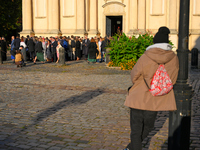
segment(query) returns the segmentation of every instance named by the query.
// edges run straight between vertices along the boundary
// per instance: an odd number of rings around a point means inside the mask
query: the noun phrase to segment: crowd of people
[[[27,35],[27,37],[12,36],[11,39],[11,44],[9,45],[11,49],[10,53],[12,61],[19,67],[25,65],[27,61],[32,61],[35,65],[37,60],[41,62],[42,63],[59,62],[59,51],[62,46],[65,50],[65,61],[71,61],[75,60],[77,61],[83,58],[89,63],[100,63],[104,61],[105,61],[105,56],[106,48],[109,42],[109,40],[106,36],[105,38],[99,37],[100,38],[95,37],[91,37],[90,40],[87,36],[83,37],[85,38],[76,36],[76,37],[72,35],[71,37],[61,36],[57,36],[48,38],[48,37],[45,38],[41,36],[40,37]],[[3,61],[7,60],[7,45],[6,41],[4,37],[1,37],[0,40],[1,48],[1,52],[3,60]]]

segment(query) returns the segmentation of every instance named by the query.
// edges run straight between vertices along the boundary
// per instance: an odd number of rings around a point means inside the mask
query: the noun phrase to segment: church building
[[[22,0],[23,29],[20,35],[22,36],[31,35],[42,36],[46,37],[63,35],[64,36],[71,36],[71,35],[83,37],[84,35],[88,35],[88,37],[101,36],[103,37],[107,35],[112,36],[119,30],[129,36],[136,35],[147,32],[151,32],[155,34],[160,26],[167,26],[170,30],[170,39],[175,45],[177,50],[179,19],[179,12],[180,0]],[[200,49],[200,0],[190,0],[190,14],[189,31],[190,35],[189,38],[189,48],[190,50],[195,47]]]

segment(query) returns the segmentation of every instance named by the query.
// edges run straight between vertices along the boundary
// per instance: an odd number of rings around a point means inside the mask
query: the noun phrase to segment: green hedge
[[[110,44],[107,46],[111,49],[109,54],[110,56],[111,61],[108,65],[110,66],[121,67],[122,70],[131,70],[137,61],[142,55],[145,51],[147,47],[153,44],[153,36],[148,33],[143,34],[139,34],[139,35],[137,38],[136,36],[128,37],[123,33],[121,36],[117,35],[113,36],[113,39],[110,40]],[[172,45],[173,45],[171,41],[170,43]]]

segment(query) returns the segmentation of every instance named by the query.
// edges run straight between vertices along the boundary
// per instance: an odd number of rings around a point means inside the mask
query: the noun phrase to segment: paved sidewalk
[[[42,150],[107,150],[122,150],[128,144],[130,131],[129,122],[129,109],[123,105],[126,95],[126,89],[131,85],[130,76],[130,71],[123,71],[116,69],[107,68],[104,63],[98,64],[88,64],[82,60],[80,61],[67,62],[67,66],[61,66],[53,63],[47,64],[42,64],[38,63],[34,65],[28,62],[27,67],[22,68],[18,68],[9,61],[0,66],[0,128],[0,150],[19,150],[23,149]],[[199,89],[200,85],[200,70],[191,70],[189,81],[195,91],[193,99],[191,138],[191,149],[197,150],[200,149],[200,128],[199,124],[200,106],[199,108],[200,93]],[[143,143],[143,149],[159,150],[160,149],[167,149],[168,125],[168,112],[159,112],[157,118],[154,129]]]

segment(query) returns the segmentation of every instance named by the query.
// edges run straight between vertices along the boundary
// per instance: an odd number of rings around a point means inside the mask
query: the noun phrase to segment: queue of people
[[[104,61],[105,54],[106,48],[109,42],[108,38],[107,37],[103,38],[101,37],[99,38],[93,37],[89,39],[86,35],[84,38],[71,36],[71,37],[62,36],[58,37],[53,37],[47,38],[27,35],[26,39],[23,35],[22,37],[16,36],[16,39],[13,35],[11,38],[11,45],[10,43],[11,51],[10,50],[12,62],[19,66],[22,64],[16,63],[16,54],[17,56],[17,61],[19,62],[23,62],[23,64],[26,64],[28,60],[29,61],[33,62],[35,65],[37,60],[41,62],[42,63],[48,63],[53,62],[58,63],[59,61],[59,50],[62,46],[65,50],[65,61],[71,61],[75,60],[77,61],[83,58],[89,63],[100,63]],[[1,42],[2,51],[6,53],[1,55],[5,57],[3,57],[3,61],[6,61],[7,45],[5,49],[5,47],[6,43],[4,38],[0,38]],[[19,53],[23,56],[19,58]]]

